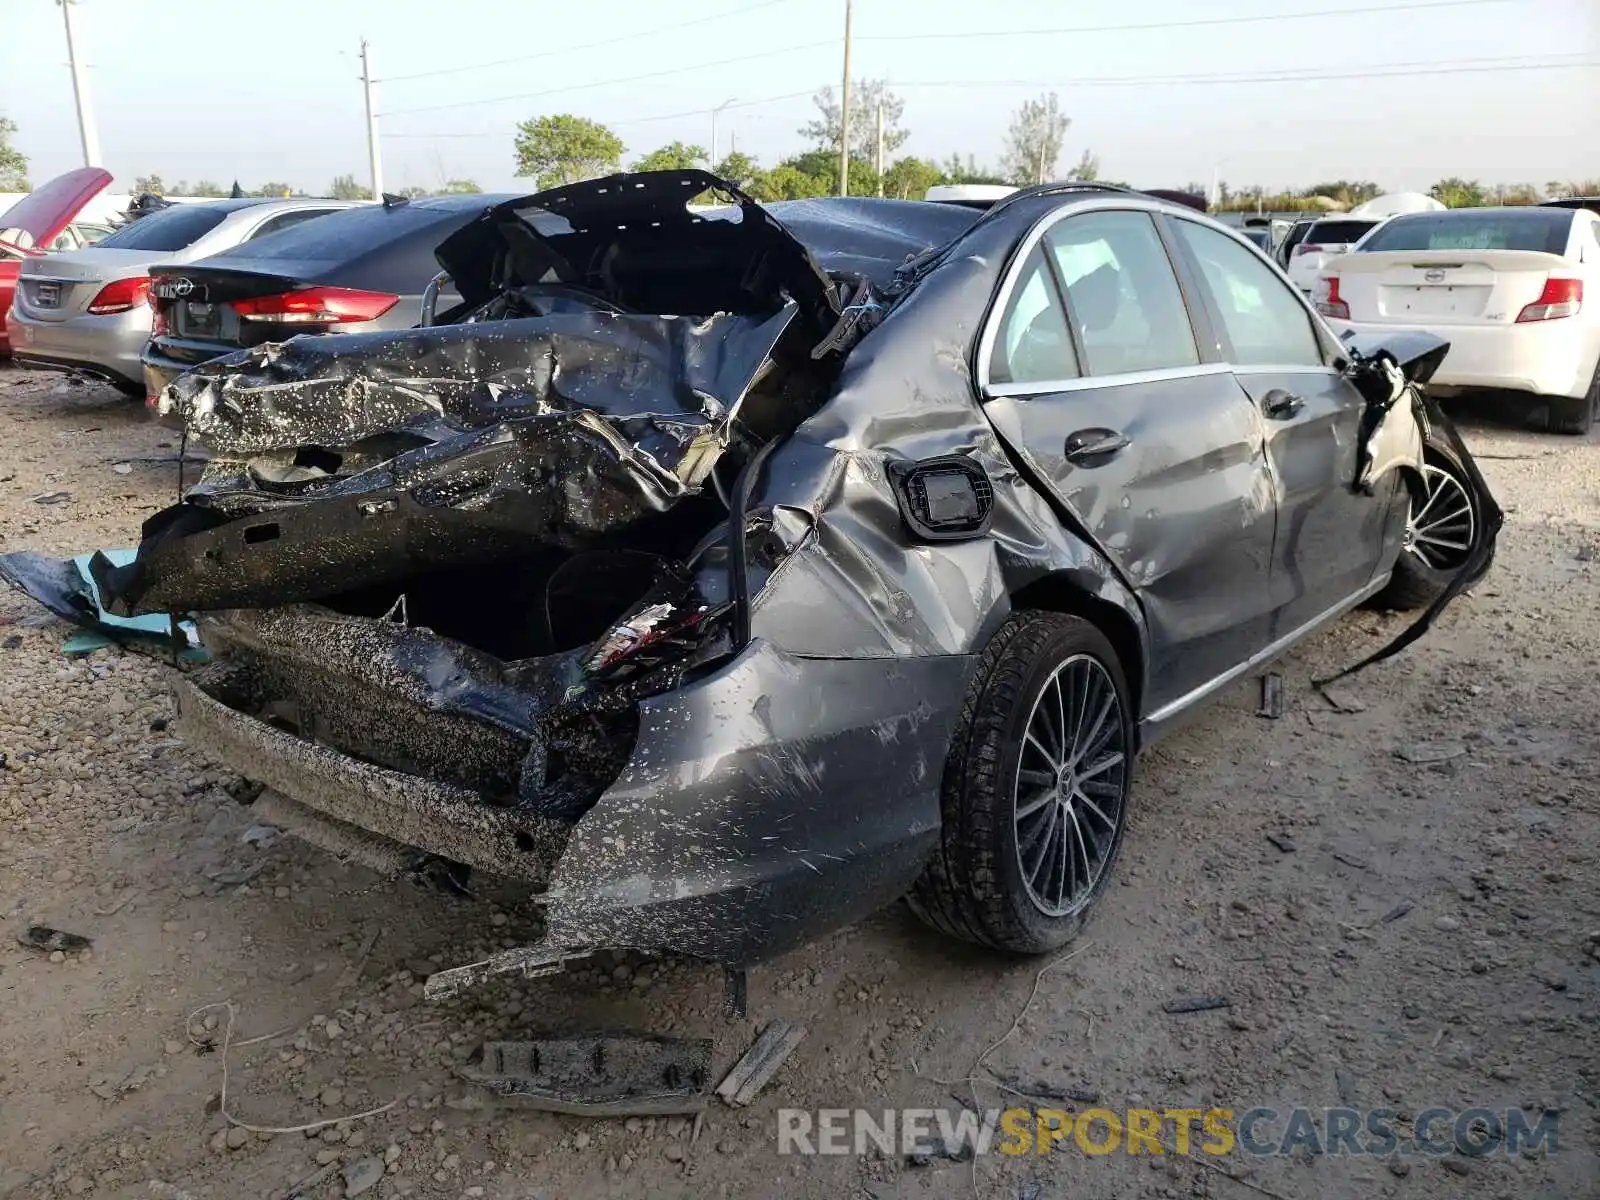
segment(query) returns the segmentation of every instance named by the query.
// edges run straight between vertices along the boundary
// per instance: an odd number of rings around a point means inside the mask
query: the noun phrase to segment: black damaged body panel
[[[203,481],[149,525],[136,562],[94,570],[109,607],[195,609],[215,664],[179,682],[184,731],[194,744],[328,818],[529,884],[544,897],[548,962],[607,946],[749,964],[785,952],[905,892],[939,836],[944,763],[982,647],[1016,607],[1054,607],[1093,619],[1123,655],[1144,740],[1189,683],[1161,676],[1183,614],[1151,581],[1179,588],[1194,522],[1173,521],[1132,559],[1016,439],[976,377],[976,345],[1023,235],[1074,193],[1029,193],[987,212],[884,201],[802,202],[765,209],[701,171],[603,179],[496,207],[439,249],[464,301],[441,325],[367,337],[303,339],[209,364],[163,396],[214,449]],[[1367,402],[1359,469],[1327,483],[1353,493],[1368,484],[1388,528],[1405,524],[1400,473],[1417,469],[1419,406],[1409,384],[1438,350],[1397,351],[1401,386],[1370,347],[1351,368]],[[923,538],[909,525],[901,482],[915,464],[954,459],[978,475],[989,507],[973,537]],[[709,190],[733,201],[709,219],[684,206]],[[1274,492],[1263,486],[1249,497],[1271,539]],[[1382,581],[1399,541],[1372,546],[1372,576]]]

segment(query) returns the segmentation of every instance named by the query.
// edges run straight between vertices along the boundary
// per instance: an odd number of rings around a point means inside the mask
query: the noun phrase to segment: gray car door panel
[[[1073,515],[1142,602],[1150,634],[1148,711],[1163,707],[1238,665],[1266,644],[1271,605],[1268,590],[1275,521],[1273,489],[1264,454],[1262,421],[1229,372],[1204,368],[1182,377],[1106,384],[1038,395],[995,397],[985,409],[997,432]],[[1073,461],[1068,442],[1085,431],[1103,431],[1111,443],[1125,438],[1124,449]]]

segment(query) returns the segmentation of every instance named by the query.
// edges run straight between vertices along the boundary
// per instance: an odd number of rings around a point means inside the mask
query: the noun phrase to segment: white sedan
[[[1527,393],[1545,400],[1551,431],[1586,434],[1600,415],[1600,214],[1549,207],[1510,207],[1453,210],[1394,217],[1365,237],[1352,252],[1330,263],[1320,275],[1314,303],[1340,333],[1416,328],[1447,338],[1452,346],[1429,386],[1440,393],[1479,387]]]

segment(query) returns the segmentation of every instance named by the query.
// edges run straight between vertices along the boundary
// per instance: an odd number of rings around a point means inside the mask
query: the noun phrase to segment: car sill
[[[1259,667],[1283,655],[1292,645],[1340,617],[1377,593],[1389,582],[1390,574],[1386,572],[1357,593],[1280,638],[1244,662],[1148,714],[1140,723],[1140,747],[1147,747],[1177,725],[1182,717],[1210,695]]]

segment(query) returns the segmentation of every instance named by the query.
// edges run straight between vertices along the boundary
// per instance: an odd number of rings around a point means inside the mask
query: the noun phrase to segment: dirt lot
[[[423,974],[517,942],[518,909],[385,881],[290,840],[242,841],[255,822],[229,791],[238,781],[173,739],[160,666],[114,649],[66,658],[63,626],[11,593],[0,607],[0,1197],[279,1197],[326,1165],[309,1198],[343,1196],[347,1163],[384,1174],[368,1195],[430,1197],[764,1196],[889,1197],[1579,1197],[1600,1195],[1600,692],[1600,448],[1474,416],[1465,431],[1509,514],[1495,572],[1419,646],[1348,685],[1362,712],[1334,712],[1307,681],[1376,647],[1400,622],[1358,613],[1284,663],[1288,713],[1277,722],[1256,717],[1257,689],[1244,685],[1141,762],[1126,856],[1077,954],[1048,971],[942,942],[899,908],[752,973],[748,1020],[722,1014],[720,975],[695,963],[618,961],[554,980],[498,982],[457,1002],[432,1006],[420,996]],[[776,1109],[970,1104],[973,1060],[1009,1030],[1038,986],[1017,1030],[985,1063],[1025,1089],[1069,1089],[1108,1107],[1389,1107],[1411,1117],[1432,1106],[1558,1109],[1560,1148],[1554,1155],[1385,1159],[1306,1154],[1264,1159],[1049,1155],[910,1165],[899,1156],[779,1157]],[[453,1074],[482,1039],[551,1029],[624,1028],[713,1035],[720,1070],[772,1016],[806,1024],[810,1034],[753,1108],[710,1107],[698,1132],[679,1120],[589,1121],[493,1108]],[[0,548],[71,552],[132,542],[138,521],[174,497],[173,438],[107,389],[0,369]],[[34,921],[93,937],[93,951],[53,960],[14,941]],[[307,1131],[228,1135],[217,1104],[226,1066],[228,1111],[257,1126],[294,1127],[381,1107],[376,1115]],[[1227,996],[1232,1008],[1168,1016],[1162,1003],[1186,995]],[[975,1089],[983,1108],[1007,1102],[983,1072]]]

